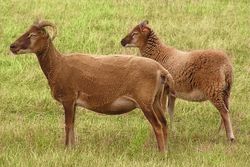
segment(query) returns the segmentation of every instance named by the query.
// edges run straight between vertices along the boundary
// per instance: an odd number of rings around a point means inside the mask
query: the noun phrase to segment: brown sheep
[[[112,115],[117,114],[122,114],[131,111],[136,108],[140,108],[145,116],[153,127],[157,141],[159,150],[164,152],[167,139],[167,124],[161,104],[161,97],[165,87],[173,85],[173,79],[167,70],[158,63],[148,58],[141,58],[124,55],[118,56],[111,56],[95,57],[84,54],[76,53],[65,56],[56,50],[52,42],[55,37],[56,32],[56,28],[52,23],[45,21],[41,21],[33,24],[27,32],[17,39],[14,43],[10,45],[10,49],[14,54],[31,53],[35,53],[40,64],[41,68],[47,79],[54,98],[63,105],[65,113],[65,127],[66,135],[65,144],[70,146],[74,144],[74,128],[75,112],[76,106],[81,106],[93,111],[104,114]],[[51,39],[45,27],[50,26],[54,29],[54,36]]]
[[[168,46],[161,42],[152,29],[148,25],[147,19],[135,27],[133,29],[127,36],[122,39],[121,44],[126,47],[138,47],[142,56],[153,59],[162,64],[170,73],[173,77],[175,84],[175,96],[168,94],[168,111],[170,115],[170,122],[172,125],[175,99],[179,98],[190,101],[195,101],[200,102],[208,100],[219,110],[222,119],[220,129],[224,125],[226,129],[227,136],[231,141],[235,140],[229,115],[229,99],[232,83],[233,74],[232,73],[232,66],[228,57],[224,52],[216,50],[199,50],[187,52],[178,50],[175,48]]]

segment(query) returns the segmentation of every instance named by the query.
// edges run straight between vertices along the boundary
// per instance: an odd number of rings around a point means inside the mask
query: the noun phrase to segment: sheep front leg
[[[63,102],[63,106],[65,111],[65,128],[66,136],[65,143],[66,147],[70,147],[74,145],[75,141],[74,132],[74,128],[75,112],[75,102],[73,101],[66,101],[68,102]]]

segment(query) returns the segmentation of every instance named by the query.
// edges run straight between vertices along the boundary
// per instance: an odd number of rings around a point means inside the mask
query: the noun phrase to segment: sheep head
[[[128,33],[121,41],[121,45],[125,47],[143,47],[146,43],[149,35],[151,31],[150,27],[148,27],[148,22],[146,19],[139,24],[134,27],[131,32]]]
[[[36,21],[29,29],[28,31],[27,31],[22,35],[13,43],[10,46],[10,50],[15,54],[33,53],[37,53],[41,52],[48,47],[49,41],[49,40],[53,40],[55,38],[57,31],[55,25],[47,21]],[[53,34],[51,38],[45,27],[51,27],[53,30]]]

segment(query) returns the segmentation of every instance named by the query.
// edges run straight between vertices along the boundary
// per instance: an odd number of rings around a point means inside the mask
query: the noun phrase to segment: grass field
[[[71,0],[62,1],[58,0],[49,1],[45,0],[0,0],[0,123],[0,166],[21,166],[25,167],[44,166],[133,166],[238,166],[250,166],[250,57],[250,1],[246,0],[231,1],[227,0],[178,0],[174,1],[158,0],[137,1],[101,0],[90,1],[86,0],[75,1]],[[55,101],[51,96],[47,81],[40,68],[35,55],[22,55],[15,57],[9,53],[9,45],[30,26],[36,18],[48,19],[56,24],[58,28],[58,36],[54,41],[57,48],[62,52],[81,52],[98,54],[126,53],[139,55],[137,49],[125,49],[120,46],[120,39],[135,25],[144,19],[148,19],[151,26],[162,40],[168,44],[184,50],[188,50],[204,48],[218,48],[227,51],[230,55],[234,68],[234,82],[230,104],[233,127],[237,141],[233,145],[228,142],[224,133],[219,136],[218,129],[220,118],[218,112],[209,102],[195,103],[177,100],[174,124],[176,129],[169,134],[168,152],[164,155],[158,153],[154,135],[141,111],[137,110],[121,116],[104,116],[78,107],[76,118],[77,143],[75,149],[65,150],[64,145],[64,116],[62,106]]]

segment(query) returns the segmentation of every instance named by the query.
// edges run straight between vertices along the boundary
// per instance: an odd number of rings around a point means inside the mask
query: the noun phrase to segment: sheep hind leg
[[[145,106],[140,105],[143,112],[145,116],[150,123],[153,128],[155,135],[157,140],[158,148],[160,152],[164,152],[165,150],[165,145],[164,136],[162,128],[163,128],[161,123],[156,114],[154,110],[153,105],[149,104],[151,105],[143,105]]]
[[[229,92],[224,91],[223,94],[223,100],[226,107],[229,112]],[[221,133],[222,129],[226,128],[224,126],[223,120],[221,117],[221,122],[219,128],[219,133]]]
[[[174,129],[173,124],[174,111],[175,101],[176,98],[173,96],[172,97],[169,93],[168,98],[168,111],[170,118],[170,129],[173,130]]]
[[[161,100],[156,98],[153,105],[154,109],[155,112],[158,118],[162,125],[162,129],[164,136],[164,144],[167,148],[167,140],[168,134],[167,130],[168,132],[167,127],[168,129],[167,124],[167,122],[165,116],[165,114],[160,102],[160,101]]]
[[[167,103],[166,105],[167,101],[167,96],[168,96],[166,91],[165,93],[165,89],[162,94],[161,103],[161,105],[165,114],[167,111]]]
[[[223,98],[214,98],[216,99],[211,99],[211,101],[215,107],[219,110],[223,123],[224,124],[227,136],[230,141],[234,141],[235,139],[232,128],[231,119],[230,121],[229,111],[224,103],[224,102]]]
[[[65,143],[66,147],[70,147],[74,145],[75,143],[74,128],[75,112],[75,102],[73,101],[69,101],[67,102],[63,102],[63,106],[65,111],[65,130],[66,134]]]
[[[224,126],[224,124],[223,119],[221,117],[220,125],[218,131],[219,135],[221,135],[222,131],[222,129],[226,128]]]

